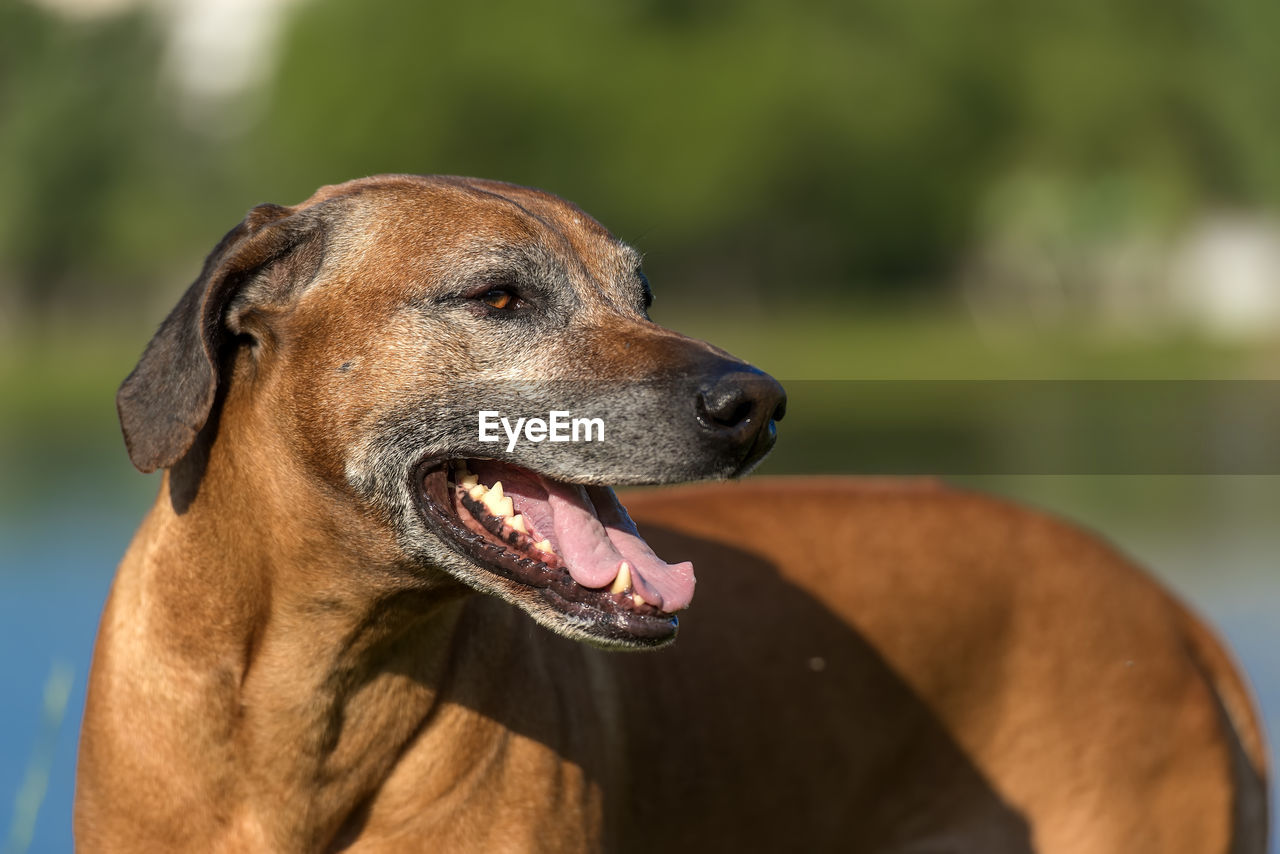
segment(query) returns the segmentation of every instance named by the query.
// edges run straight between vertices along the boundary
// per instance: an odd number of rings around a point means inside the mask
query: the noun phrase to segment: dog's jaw
[[[487,516],[474,502],[475,514],[459,501],[468,501],[450,466],[437,463],[416,467],[412,479],[418,491],[417,511],[435,548],[444,545],[450,553],[437,563],[465,583],[481,591],[494,594],[525,611],[544,627],[563,635],[598,646],[614,649],[650,649],[668,644],[675,639],[679,622],[675,614],[660,609],[661,596],[647,586],[638,572],[632,581],[629,565],[624,580],[621,572],[597,589],[588,588],[576,582],[563,560],[553,553],[542,556],[529,537],[502,527],[500,517],[488,516],[486,520],[493,530],[485,531],[475,516]],[[508,530],[506,542],[493,532]],[[473,483],[471,489],[481,490],[485,487]],[[654,602],[645,602],[645,591]],[[691,590],[692,569],[688,570]],[[679,608],[687,602],[676,601]]]

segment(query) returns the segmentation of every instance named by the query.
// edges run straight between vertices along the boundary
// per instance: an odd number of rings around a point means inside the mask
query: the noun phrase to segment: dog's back
[[[1264,852],[1265,848],[1265,760],[1261,731],[1245,685],[1212,633],[1149,578],[1097,539],[1037,513],[928,483],[802,479],[631,495],[628,501],[654,547],[699,566],[700,596],[672,650],[614,661],[635,688],[622,705],[635,717],[629,766],[649,779],[631,781],[634,826],[652,828],[653,837],[697,847],[723,843],[736,834],[748,848],[819,847],[848,850]]]

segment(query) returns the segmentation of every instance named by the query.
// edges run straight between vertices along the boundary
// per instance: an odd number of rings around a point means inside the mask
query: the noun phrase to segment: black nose
[[[699,422],[719,440],[742,446],[743,450],[749,451],[746,463],[755,462],[769,450],[775,438],[774,423],[785,415],[786,394],[781,385],[769,375],[756,371],[738,369],[725,372],[704,381],[697,391],[696,409]]]

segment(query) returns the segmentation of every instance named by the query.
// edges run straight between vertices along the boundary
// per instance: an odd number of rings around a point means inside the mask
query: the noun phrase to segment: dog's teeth
[[[469,491],[478,485],[478,475],[467,473],[460,477],[458,482],[462,488]]]
[[[497,481],[484,496],[482,500],[489,512],[500,518],[510,517],[515,513],[512,499],[504,495],[501,482]]]
[[[500,492],[491,489],[483,495],[481,500],[486,509],[494,515],[500,515],[497,509],[501,502],[503,497]]]
[[[610,588],[610,592],[614,594],[620,594],[626,591],[631,585],[631,573],[629,565],[626,561],[621,561],[618,572]]]
[[[543,539],[534,545],[535,548],[545,553],[554,554],[553,547],[548,539]]]
[[[512,499],[509,497],[502,497],[497,490],[490,490],[482,500],[486,508],[490,513],[499,518],[506,518],[514,515],[514,508]]]
[[[632,600],[636,606],[647,604],[645,599],[641,595],[638,591],[632,591]]]
[[[507,520],[507,524],[513,529],[521,533],[528,533],[524,518],[521,514],[516,514]]]
[[[475,500],[481,500],[485,497],[487,490],[485,486],[477,483],[469,488],[468,495]]]

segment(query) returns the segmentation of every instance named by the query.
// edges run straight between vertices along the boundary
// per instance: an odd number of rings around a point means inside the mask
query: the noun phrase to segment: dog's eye
[[[523,303],[513,292],[505,288],[493,288],[481,294],[479,298],[490,307],[502,310],[519,308]]]

